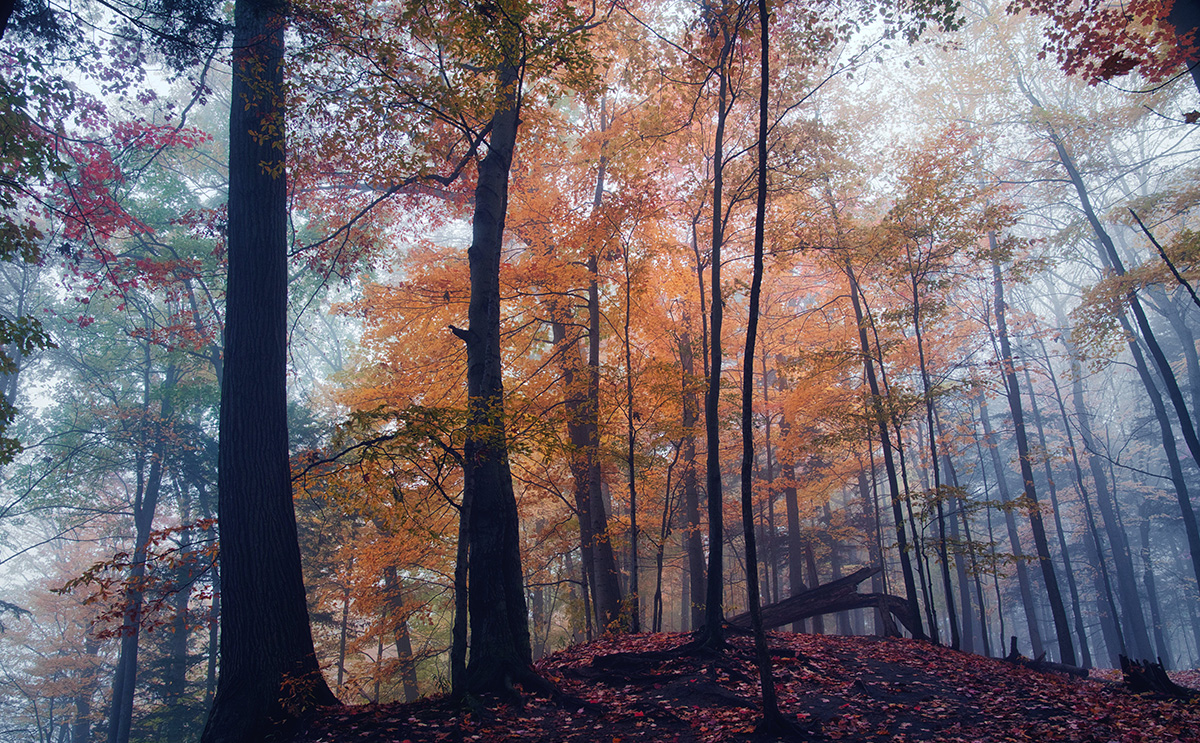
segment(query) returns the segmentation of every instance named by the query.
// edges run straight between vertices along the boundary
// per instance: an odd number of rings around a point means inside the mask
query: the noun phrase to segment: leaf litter
[[[1129,692],[1111,672],[1095,672],[1087,679],[1031,669],[914,640],[889,638],[828,636],[770,632],[773,667],[782,711],[815,733],[810,740],[977,743],[1058,743],[1200,743],[1200,702],[1161,699]],[[483,708],[472,712],[441,697],[404,703],[326,709],[308,718],[295,743],[347,743],[364,740],[398,743],[484,742],[513,743],[711,743],[755,740],[754,727],[759,715],[758,682],[750,637],[731,637],[731,649],[722,655],[676,652],[689,638],[683,633],[614,636],[567,648],[537,661],[536,669],[568,695],[586,703],[583,707],[525,694],[520,705],[485,698]],[[1172,673],[1175,682],[1196,688],[1200,672]]]

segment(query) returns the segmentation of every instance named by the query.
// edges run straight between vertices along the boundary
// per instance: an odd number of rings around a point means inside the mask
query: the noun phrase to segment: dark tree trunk
[[[949,498],[950,510],[949,526],[950,540],[956,547],[953,558],[959,598],[958,607],[961,613],[962,649],[969,653],[975,653],[975,636],[974,617],[971,605],[969,578],[962,552],[958,516],[964,512],[963,500],[959,496],[961,492],[955,468],[948,452],[941,452],[947,482],[951,494]],[[966,546],[968,551],[972,549],[968,535]]]
[[[568,463],[572,474],[576,511],[579,521],[582,568],[592,591],[591,603],[598,626],[604,628],[618,620],[621,602],[615,558],[608,535],[608,521],[599,485],[600,469],[598,463],[598,384],[592,384],[592,378],[598,371],[589,364],[583,369],[583,360],[578,350],[579,336],[568,333],[565,323],[557,320],[552,323],[553,341],[557,347],[563,376],[564,402],[570,448]]]
[[[718,104],[713,161],[713,200],[711,242],[711,297],[710,318],[711,334],[708,384],[705,401],[706,474],[709,550],[706,575],[705,616],[700,643],[711,648],[724,648],[726,644],[723,625],[724,567],[723,490],[721,473],[719,404],[722,364],[722,333],[724,302],[721,279],[724,220],[723,203],[724,147],[725,126],[732,104],[729,91],[730,65],[740,26],[740,11],[736,22],[731,22],[726,9],[711,11],[722,15],[716,21],[723,35],[717,73],[718,83]]]
[[[1077,662],[1069,625],[1055,569],[1050,556],[1048,541],[1037,496],[1019,388],[1007,328],[1002,276],[998,258],[994,257],[992,262],[995,299],[995,313],[1008,401],[1013,420],[1020,470],[1024,484],[1024,492],[1028,517],[1030,521],[1037,555],[1047,592],[1059,647],[1059,658],[1062,663],[1074,666]],[[996,249],[995,235],[988,234],[992,250]]]
[[[519,546],[519,522],[508,457],[502,381],[500,335],[500,270],[510,173],[519,123],[520,97],[520,72],[514,61],[505,60],[497,73],[497,109],[492,117],[488,153],[479,166],[473,222],[473,238],[468,253],[471,289],[467,330],[453,329],[467,349],[468,420],[464,451],[464,497],[472,501],[468,530],[468,608],[470,620],[470,655],[461,689],[468,693],[511,693],[513,681],[532,677],[532,655]]]
[[[271,0],[237,0],[234,13],[233,76],[230,134],[225,355],[220,414],[219,470],[220,566],[222,576],[221,663],[218,687],[202,738],[203,743],[249,743],[267,738],[305,709],[337,703],[317,665],[307,611],[293,505],[288,448],[286,377],[287,317],[287,193],[283,120],[283,71],[285,4]]]
[[[749,312],[743,361],[741,427],[742,443],[741,482],[741,512],[746,554],[747,597],[759,676],[763,716],[758,726],[759,732],[780,733],[790,727],[781,715],[777,700],[771,663],[761,612],[753,498],[754,464],[755,460],[753,421],[754,381],[754,366],[764,265],[765,217],[767,196],[768,112],[770,82],[769,67],[769,19],[766,0],[758,0],[761,48],[760,63],[760,88],[757,151],[757,190],[754,238],[754,259],[749,301]]]
[[[627,407],[626,414],[626,464],[630,514],[629,541],[629,579],[628,604],[629,616],[628,625],[630,632],[641,633],[639,584],[639,558],[638,551],[639,531],[637,519],[637,498],[635,456],[636,434],[634,420],[636,415],[632,372],[631,347],[631,332],[632,278],[629,260],[629,249],[627,245],[622,252],[625,283],[624,350]]]
[[[85,638],[84,653],[90,657],[88,662],[83,666],[74,699],[75,713],[71,728],[71,743],[90,743],[92,722],[91,715],[91,701],[97,685],[96,669],[99,665],[96,658],[101,644],[89,635]]]
[[[1119,660],[1114,656],[1132,653],[1142,657],[1151,652],[1148,630],[1138,595],[1136,578],[1127,535],[1119,523],[1116,496],[1099,453],[1102,448],[1092,429],[1091,416],[1085,404],[1082,368],[1072,342],[1070,332],[1060,307],[1054,306],[1056,320],[1060,327],[1061,338],[1071,360],[1072,399],[1076,414],[1076,424],[1088,455],[1089,466],[1096,488],[1096,500],[1112,552],[1113,564],[1116,570],[1115,588],[1110,585],[1108,592],[1120,606],[1120,615],[1113,606],[1112,620],[1119,627],[1121,640],[1118,647],[1109,645],[1114,666]],[[1160,431],[1163,435],[1164,453],[1178,465],[1178,457],[1170,455],[1174,448],[1174,438],[1170,434],[1169,423],[1163,428],[1163,418],[1159,416]],[[1142,359],[1140,350],[1135,343],[1129,346],[1144,384],[1149,381],[1149,373]],[[1157,412],[1166,413],[1151,383],[1148,395]],[[1096,534],[1097,548],[1103,555],[1102,543]]]
[[[613,548],[603,489],[603,482],[599,456],[600,448],[599,415],[601,312],[600,308],[598,258],[593,253],[587,264],[589,275],[588,301],[589,317],[587,379],[587,414],[584,420],[585,462],[587,469],[588,498],[594,547],[593,602],[598,620],[597,627],[601,633],[617,626],[623,601],[619,572]]]
[[[1029,393],[1030,410],[1037,433],[1057,539],[1064,566],[1071,602],[1076,635],[1079,643],[1082,668],[1088,668],[1092,666],[1091,654],[1081,609],[1081,603],[1069,548],[1062,521],[1056,483],[1051,466],[1047,441],[1041,415],[1028,366],[1023,370]]]
[[[1132,314],[1174,411],[1183,437],[1194,461],[1200,466],[1200,439],[1194,426],[1192,413],[1187,406],[1177,382],[1174,371],[1158,343],[1136,291],[1130,287],[1125,297],[1129,309]],[[1062,139],[1054,129],[1050,129],[1049,134],[1060,160],[1076,191],[1083,211],[1097,238],[1097,250],[1101,260],[1120,277],[1126,274],[1123,263],[1110,236],[1093,209],[1088,191],[1076,166]],[[1183,481],[1176,478],[1176,493],[1192,557],[1193,571],[1197,579],[1197,590],[1200,590],[1200,531],[1187,488],[1179,486]],[[1158,398],[1159,394],[1147,374],[1141,374],[1149,397]],[[1164,435],[1164,441],[1170,431],[1169,420]],[[1128,327],[1128,320],[1122,315],[1122,324]],[[1157,414],[1161,425],[1164,416]],[[1137,344],[1131,340],[1131,351]],[[1156,405],[1163,405],[1160,398]]]
[[[780,465],[787,483],[784,489],[784,496],[788,534],[787,541],[789,585],[789,595],[794,596],[807,589],[803,576],[803,540],[801,535],[797,487],[795,481],[796,476],[794,463],[789,462]],[[791,628],[795,632],[801,632],[805,629],[802,624],[798,623]],[[784,423],[785,437],[786,435],[786,419]]]
[[[1034,657],[1040,657],[1043,652],[1042,640],[1035,606],[1033,600],[1032,586],[1021,546],[1019,534],[1011,508],[1006,508],[1004,515],[1010,543],[1010,551],[1015,562],[1019,588]],[[984,434],[986,445],[990,452],[993,468],[996,474],[1001,503],[1007,504],[1012,501],[1006,474],[992,430],[986,401],[981,394],[979,400],[980,420]]]
[[[946,611],[950,626],[952,649],[959,650],[962,644],[954,597],[946,530],[946,523],[935,421],[935,411],[932,386],[925,357],[920,296],[917,277],[914,273],[911,284],[912,319],[918,352],[918,363],[922,384],[931,467],[933,475],[932,497],[935,503],[938,528],[938,541],[937,550],[940,563]]]
[[[1085,550],[1091,544],[1092,564],[1099,567],[1096,575],[1097,595],[1102,632],[1107,650],[1111,657],[1111,666],[1116,667],[1120,655],[1125,654],[1124,643],[1117,621],[1117,611],[1107,560],[1103,554],[1099,530],[1096,523],[1074,439],[1073,428],[1068,417],[1056,376],[1051,371],[1048,375],[1059,412],[1071,457],[1077,491],[1084,510],[1088,531],[1084,538]],[[1083,404],[1083,395],[1081,371],[1078,367],[1078,362],[1072,354],[1071,364],[1076,406],[1080,431],[1090,436],[1090,427]],[[1059,312],[1059,307],[1055,306],[1056,319],[1060,322],[1059,331],[1069,354],[1073,353],[1069,341],[1069,333]],[[1049,370],[1049,356],[1043,345],[1043,356]],[[1103,474],[1103,469],[1097,467],[1093,461],[1092,472]],[[1097,488],[1106,487],[1106,481],[1096,479]]]
[[[699,401],[696,392],[694,356],[690,334],[685,331],[679,341],[682,378],[683,471],[682,476],[685,522],[684,537],[687,556],[687,569],[688,577],[686,606],[684,610],[690,621],[686,629],[698,629],[704,622],[704,613],[700,598],[705,595],[705,569],[699,505],[699,489],[696,472],[696,428],[699,418]]]
[[[867,333],[867,324],[861,304],[859,287],[851,264],[848,258],[843,267],[849,281],[851,300],[859,333],[860,349],[871,398],[871,415],[878,426],[897,537],[897,544],[909,613],[913,618],[914,636],[919,639],[927,638],[921,623],[916,582],[912,567],[902,508],[902,499],[892,447],[887,417],[876,374]]]

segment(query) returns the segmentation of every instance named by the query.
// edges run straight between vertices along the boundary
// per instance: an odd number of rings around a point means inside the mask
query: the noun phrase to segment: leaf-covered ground
[[[1200,743],[1200,701],[1183,702],[1133,695],[1113,681],[1038,672],[1008,663],[909,640],[771,633],[775,672],[782,708],[804,724],[821,732],[813,739],[845,741],[915,741],[1137,743]],[[361,740],[421,743],[445,741],[552,743],[571,741],[593,743],[749,741],[758,715],[758,685],[749,638],[732,638],[733,650],[721,657],[666,653],[688,639],[679,633],[615,637],[566,649],[540,660],[537,668],[567,694],[590,704],[584,705],[527,696],[521,706],[490,700],[485,711],[468,712],[443,700],[333,710],[310,721],[296,743],[349,743]],[[1196,688],[1200,673],[1172,674],[1176,682]]]

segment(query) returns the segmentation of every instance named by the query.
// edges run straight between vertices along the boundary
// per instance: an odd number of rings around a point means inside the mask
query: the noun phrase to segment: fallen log
[[[768,630],[816,616],[852,609],[867,608],[879,608],[884,619],[884,633],[890,635],[899,635],[893,620],[893,616],[912,633],[914,625],[905,600],[899,597],[880,593],[859,594],[856,586],[881,570],[877,568],[864,567],[844,577],[809,589],[775,603],[762,607],[763,628]],[[728,619],[729,623],[737,627],[750,628],[750,617],[748,611]]]
[[[1052,672],[1065,673],[1073,676],[1086,678],[1089,670],[1079,667],[1045,660],[1043,653],[1033,660],[1021,655],[1017,648],[1017,637],[1013,635],[1010,639],[1010,647],[1009,652],[1004,661],[1040,672]]]

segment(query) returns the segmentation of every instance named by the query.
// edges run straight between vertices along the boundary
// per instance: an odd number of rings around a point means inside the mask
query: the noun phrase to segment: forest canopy
[[[0,712],[0,741],[247,740],[303,708],[539,687],[533,660],[606,634],[682,631],[720,649],[723,621],[868,569],[870,605],[780,622],[796,632],[845,635],[902,633],[967,652],[1003,658],[1013,636],[1022,654],[1077,668],[1119,668],[1121,656],[1200,667],[1200,539],[1194,505],[1200,486],[1200,214],[1196,24],[1189,2],[1011,1],[532,2],[182,1],[36,2],[6,8],[0,27]],[[230,733],[235,699],[269,699],[267,718]]]

